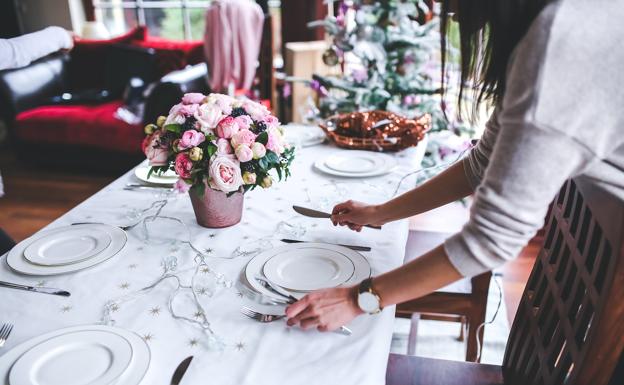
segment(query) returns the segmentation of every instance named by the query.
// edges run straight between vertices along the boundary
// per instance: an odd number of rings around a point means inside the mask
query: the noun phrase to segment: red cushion
[[[141,125],[132,125],[118,119],[114,116],[116,109],[122,105],[122,101],[114,101],[108,103],[91,106],[44,106],[23,112],[17,116],[15,124],[15,131],[17,138],[24,142],[71,145],[111,150],[115,152],[134,153],[139,153],[142,140],[144,136]]]
[[[71,57],[70,66],[70,83],[74,90],[97,89],[102,89],[104,86],[104,77],[106,66],[106,58],[109,47],[113,44],[129,44],[134,41],[140,41],[145,39],[147,32],[146,27],[136,27],[125,34],[111,39],[103,40],[77,39],[73,48],[70,53]]]
[[[148,36],[146,39],[133,41],[132,45],[135,45],[146,48],[153,48],[156,52],[158,68],[161,77],[172,71],[181,69],[188,65],[204,62],[203,41],[174,41],[156,37]]]

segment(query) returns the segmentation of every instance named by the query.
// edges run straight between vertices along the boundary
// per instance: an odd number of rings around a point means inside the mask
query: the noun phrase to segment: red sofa
[[[203,58],[203,42],[175,42],[149,37],[145,28],[136,28],[125,35],[106,41],[77,40],[74,49],[68,53],[57,53],[19,69],[0,72],[0,116],[8,123],[12,137],[20,153],[26,155],[28,159],[62,166],[95,168],[108,170],[124,168],[141,159],[140,144],[143,137],[143,126],[168,110],[186,92],[207,92],[205,78],[207,73]],[[148,49],[155,55],[158,80],[153,83],[147,96],[143,124],[129,124],[115,117],[115,112],[123,103],[122,97],[97,104],[71,105],[46,105],[51,96],[58,95],[69,90],[100,89],[104,87],[106,67],[105,60],[111,47],[118,44],[123,44]]]

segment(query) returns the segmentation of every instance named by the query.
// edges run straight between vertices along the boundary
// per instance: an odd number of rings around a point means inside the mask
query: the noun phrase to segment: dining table
[[[251,255],[235,252],[249,248],[261,240],[280,246],[282,238],[337,244],[369,246],[371,251],[361,253],[369,261],[373,277],[397,267],[403,263],[408,232],[408,220],[402,220],[386,224],[380,230],[367,228],[359,232],[333,226],[330,220],[301,217],[291,207],[297,205],[328,211],[336,203],[349,199],[371,202],[382,202],[401,192],[414,187],[417,176],[403,177],[420,168],[422,148],[412,148],[388,155],[396,159],[396,167],[386,174],[367,178],[345,178],[326,174],[313,167],[317,160],[330,155],[347,151],[329,143],[297,149],[291,177],[266,189],[256,189],[245,194],[242,221],[236,225],[220,229],[203,228],[197,224],[188,194],[180,194],[157,188],[126,190],[126,184],[139,183],[132,169],[48,225],[43,231],[82,222],[102,223],[122,226],[140,222],[155,202],[165,202],[159,215],[179,220],[188,230],[194,248],[171,239],[171,234],[163,234],[140,224],[126,231],[128,239],[123,249],[111,258],[90,268],[70,273],[46,276],[31,276],[14,272],[0,256],[0,280],[41,287],[53,287],[69,291],[70,298],[1,288],[0,318],[14,323],[14,331],[0,352],[0,357],[16,345],[39,335],[70,326],[107,323],[138,334],[149,345],[151,363],[140,384],[159,385],[169,384],[177,365],[188,356],[195,356],[180,384],[242,385],[247,384],[307,384],[376,385],[385,383],[386,369],[393,331],[395,308],[389,305],[378,314],[359,316],[347,325],[352,335],[289,327],[283,319],[267,323],[258,322],[241,313],[241,308],[251,301],[239,284],[240,276]],[[206,317],[214,335],[209,336],[194,324],[172,315],[176,313],[190,319]],[[166,261],[174,261],[176,278],[160,280]],[[202,284],[192,286],[193,293],[176,289],[178,282],[188,286],[194,278]],[[158,281],[152,290],[140,290]],[[197,259],[197,249],[201,250],[203,258]],[[4,382],[7,373],[0,373]]]

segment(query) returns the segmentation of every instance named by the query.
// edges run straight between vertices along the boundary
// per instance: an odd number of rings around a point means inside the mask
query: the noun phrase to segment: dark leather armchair
[[[59,52],[38,60],[23,68],[0,71],[0,117],[8,126],[11,139],[18,150],[18,154],[28,154],[28,160],[45,162],[46,165],[116,171],[130,167],[143,158],[140,148],[144,125],[155,120],[160,115],[166,115],[171,107],[178,102],[185,92],[207,92],[207,67],[202,63],[172,72],[149,85],[144,93],[145,100],[143,123],[129,124],[115,117],[115,111],[124,104],[120,97],[96,103],[61,105],[51,105],[51,98],[66,92],[74,91],[75,86],[71,84],[70,68],[71,56],[67,53]],[[95,72],[92,76],[106,76]]]

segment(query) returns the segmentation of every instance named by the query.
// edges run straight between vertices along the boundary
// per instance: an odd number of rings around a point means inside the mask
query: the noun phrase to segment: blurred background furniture
[[[618,200],[605,191],[578,181],[568,181],[555,199],[548,221],[545,240],[528,282],[512,327],[502,366],[457,362],[390,354],[387,372],[387,385],[426,384],[465,385],[476,384],[546,385],[565,384],[571,385],[584,384],[603,385],[621,383],[623,366],[624,338],[624,306],[618,302],[624,295],[624,208]]]

